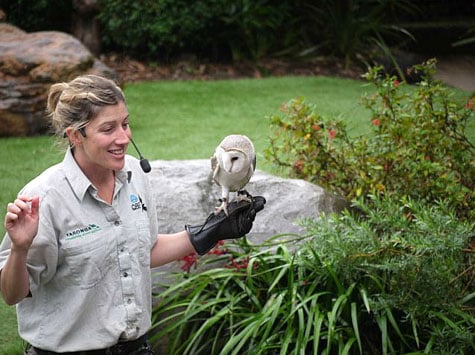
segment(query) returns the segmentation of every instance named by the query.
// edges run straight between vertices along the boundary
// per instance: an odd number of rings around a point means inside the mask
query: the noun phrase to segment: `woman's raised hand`
[[[20,196],[13,202],[8,204],[7,208],[7,212],[5,216],[5,227],[10,237],[12,244],[12,248],[25,249],[25,250],[29,249],[38,230],[39,220],[39,197],[34,197]]]

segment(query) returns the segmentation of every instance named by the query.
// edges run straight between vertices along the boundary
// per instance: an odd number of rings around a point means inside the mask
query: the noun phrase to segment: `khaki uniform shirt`
[[[146,333],[151,323],[151,285],[150,252],[156,241],[157,233],[157,215],[149,182],[135,158],[127,155],[124,170],[117,172],[112,206],[105,202],[99,197],[95,188],[83,173],[68,150],[62,163],[48,169],[24,187],[20,194],[40,197],[40,212],[39,230],[28,253],[27,264],[29,272],[31,297],[27,297],[16,306],[20,336],[35,347],[56,352],[71,352],[109,347],[121,340],[133,340]],[[5,265],[11,243],[7,233],[0,247],[0,269]]]

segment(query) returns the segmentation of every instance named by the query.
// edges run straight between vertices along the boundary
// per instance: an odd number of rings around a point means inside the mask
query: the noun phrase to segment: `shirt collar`
[[[92,186],[91,182],[82,171],[74,158],[71,148],[68,148],[65,155],[63,161],[64,173],[66,178],[69,182],[74,192],[78,198],[82,201],[88,189]],[[121,186],[130,181],[132,175],[132,171],[128,170],[127,165],[122,169],[116,172],[116,182],[119,182],[116,185],[117,192]]]

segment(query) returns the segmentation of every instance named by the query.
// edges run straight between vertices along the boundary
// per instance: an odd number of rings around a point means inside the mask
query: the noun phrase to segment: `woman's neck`
[[[97,189],[99,197],[111,205],[114,192],[115,186],[115,172],[110,169],[106,169],[99,165],[93,165],[83,162],[80,158],[75,156],[75,159],[85,176],[89,179],[93,186]]]

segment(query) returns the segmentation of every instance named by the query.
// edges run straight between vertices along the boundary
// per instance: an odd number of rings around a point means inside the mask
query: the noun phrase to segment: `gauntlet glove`
[[[194,226],[186,225],[185,228],[188,233],[191,242],[195,249],[199,255],[204,255],[215,246],[218,241],[225,239],[231,239],[243,237],[251,230],[256,213],[262,210],[266,202],[265,198],[261,196],[254,196],[248,195],[247,199],[229,203],[228,208],[228,217],[222,210],[219,214],[211,213],[203,224]]]

